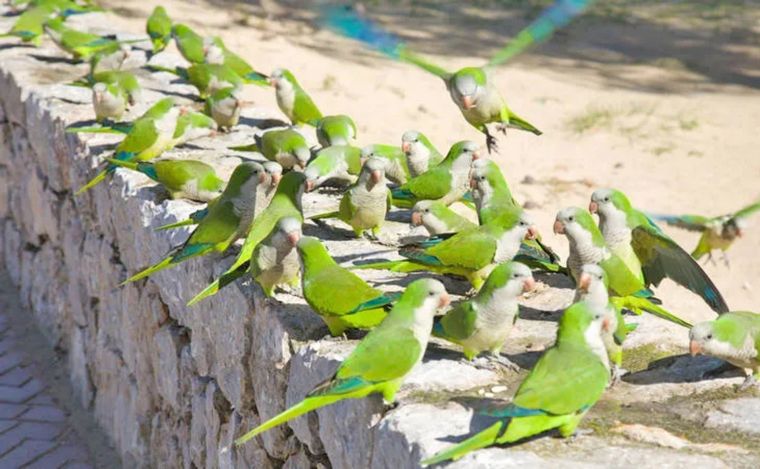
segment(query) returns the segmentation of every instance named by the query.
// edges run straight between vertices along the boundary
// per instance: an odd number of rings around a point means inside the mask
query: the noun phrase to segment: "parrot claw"
[[[724,264],[727,269],[730,269],[730,263],[729,258],[726,252],[724,251],[722,254],[722,259]]]
[[[568,438],[572,441],[579,437],[588,436],[594,434],[594,430],[589,428],[585,428],[581,429],[576,429],[572,435]]]
[[[486,137],[486,143],[489,154],[491,154],[495,152],[495,151],[498,152],[498,146],[496,138],[490,134],[486,127],[485,133]]]
[[[384,404],[385,410],[387,412],[394,410],[399,406],[399,402],[398,401],[394,401],[394,402]]]
[[[505,135],[507,134],[507,130],[508,126],[505,124],[502,123],[497,125],[497,131],[498,131]]]
[[[749,374],[746,378],[742,384],[738,388],[737,392],[742,392],[757,384],[758,382],[754,374]]]
[[[623,368],[617,365],[613,365],[611,376],[610,388],[620,383],[622,379],[622,377],[630,373],[629,370]]]

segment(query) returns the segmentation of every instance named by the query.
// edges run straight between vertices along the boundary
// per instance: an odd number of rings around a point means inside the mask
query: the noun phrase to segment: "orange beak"
[[[191,111],[190,110],[188,107],[182,106],[184,107],[180,107],[179,111],[179,115],[184,115]]]
[[[402,146],[401,147],[403,152],[408,154],[411,150],[411,143],[409,142],[402,142]]]
[[[472,153],[472,157],[473,161],[477,160],[481,158],[481,153],[477,151]]]
[[[475,105],[473,98],[470,96],[462,96],[461,100],[462,102],[462,107],[467,110],[472,109]]]
[[[560,221],[556,220],[553,226],[553,230],[555,234],[564,234],[565,232],[564,224]]]
[[[272,181],[271,185],[273,186],[277,186],[282,178],[282,174],[273,174],[271,175]]]
[[[593,201],[591,201],[589,205],[589,212],[593,213],[597,213],[598,209],[598,205],[597,202]]]
[[[741,229],[737,229],[736,231],[736,235],[738,238],[742,238],[743,234],[743,230]]]
[[[292,247],[296,247],[302,235],[298,232],[290,232],[292,233],[288,233],[287,238]]]
[[[274,87],[277,87],[278,85],[278,80],[275,78],[269,77],[268,80],[269,84]]]
[[[469,185],[471,189],[477,189],[478,185],[478,184],[475,178],[471,178],[469,182]]]
[[[307,192],[311,192],[313,189],[314,191],[315,183],[313,180],[306,180],[305,183],[305,191]]]
[[[691,339],[689,349],[691,355],[694,356],[701,353],[702,351],[701,345],[697,342]]]
[[[421,213],[419,212],[413,212],[411,216],[411,224],[414,226],[419,226],[423,224],[423,218]]]
[[[536,227],[532,225],[528,228],[528,230],[526,234],[525,239],[532,240],[537,238],[538,236],[538,232]]]
[[[532,277],[525,280],[523,286],[523,292],[527,292],[531,291],[535,288],[536,284],[536,281]]]
[[[371,179],[374,184],[379,184],[383,177],[382,171],[376,170],[371,172]]]
[[[602,322],[602,329],[606,332],[610,332],[612,323],[608,317],[605,317]]]
[[[582,273],[579,280],[578,285],[578,289],[585,293],[587,293],[591,283],[591,276],[585,273]]]
[[[449,305],[450,301],[450,296],[446,293],[445,293],[440,297],[439,302],[439,308],[443,308]]]

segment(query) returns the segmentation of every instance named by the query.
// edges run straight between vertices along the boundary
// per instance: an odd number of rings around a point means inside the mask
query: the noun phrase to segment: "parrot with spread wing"
[[[272,231],[256,248],[253,255],[250,269],[252,277],[268,297],[272,297],[276,287],[286,285],[293,287],[297,286],[300,275],[300,264],[298,252],[296,248],[299,241],[302,236],[302,221],[293,217],[284,217],[279,220],[276,226]]]
[[[744,311],[726,312],[714,320],[696,324],[689,332],[691,355],[703,354],[717,357],[737,367],[751,370],[739,390],[744,390],[757,383],[760,376],[760,314]]]
[[[316,133],[318,141],[323,148],[336,145],[346,146],[352,144],[356,138],[357,134],[356,126],[353,120],[348,115],[332,115],[330,116],[325,116],[319,120],[316,126]]]
[[[367,334],[352,352],[341,364],[333,377],[310,392],[301,402],[263,423],[236,440],[235,444],[240,445],[263,432],[313,410],[350,398],[361,398],[374,394],[381,394],[385,402],[392,403],[406,375],[421,361],[427,346],[434,315],[449,303],[449,297],[442,283],[432,279],[420,279],[409,284],[383,322]],[[317,239],[305,237],[298,244],[320,243]]]
[[[172,38],[172,22],[166,10],[163,6],[156,6],[147,20],[146,25],[146,31],[152,43],[152,49],[150,53],[151,56],[160,53],[165,49]]]
[[[430,236],[454,233],[475,228],[478,226],[453,210],[441,202],[429,200],[423,200],[416,203],[412,209],[411,222],[412,226],[424,226]]]
[[[79,31],[65,26],[62,18],[58,17],[47,21],[44,26],[45,31],[62,50],[72,55],[75,61],[88,61],[97,55],[102,56],[114,53],[120,50],[122,47],[135,42],[142,42],[142,40],[135,40],[121,41],[86,32]]]
[[[305,124],[316,126],[323,117],[322,114],[311,98],[298,82],[293,74],[289,70],[280,68],[273,71],[269,79],[269,83],[275,87],[277,103],[281,111],[286,115],[293,125],[298,125]]]
[[[722,253],[724,263],[728,266],[727,250],[731,247],[737,238],[741,238],[747,226],[747,218],[756,212],[760,211],[760,200],[735,212],[714,217],[710,217],[698,215],[683,215],[679,216],[669,215],[652,215],[654,219],[663,221],[669,225],[688,230],[702,233],[697,246],[691,254],[694,259],[698,260],[707,254],[709,262],[713,260],[712,252],[719,249]]]
[[[342,183],[353,184],[356,180],[361,170],[362,165],[361,150],[356,147],[345,145],[331,145],[318,151],[314,157],[308,164],[304,172],[306,179],[306,192],[310,192],[330,181]]]
[[[219,196],[225,186],[225,182],[217,176],[214,168],[206,163],[195,160],[179,160],[169,159],[152,162],[142,162],[124,161],[108,157],[108,162],[114,165],[140,172],[165,187],[173,199],[183,198],[203,202],[207,202]]]
[[[204,217],[186,241],[161,261],[141,271],[125,280],[122,285],[147,277],[159,271],[176,265],[189,259],[213,252],[224,252],[234,242],[247,234],[254,219],[256,185],[264,183],[266,175],[262,165],[254,162],[246,162],[237,166],[233,172],[227,185],[217,201],[210,205],[208,214]]]
[[[277,129],[267,131],[260,135],[254,135],[255,143],[249,145],[230,147],[230,150],[250,152],[259,152],[266,158],[271,161],[277,161],[285,170],[294,169],[304,170],[311,157],[311,152],[308,144],[304,136],[294,129],[288,128],[286,129]]]
[[[411,178],[418,176],[442,162],[444,157],[433,145],[425,135],[418,131],[408,130],[402,136],[402,143],[401,148],[405,156]]]
[[[586,264],[599,264],[607,275],[611,300],[616,307],[624,307],[638,314],[645,311],[684,327],[691,328],[691,324],[667,311],[652,300],[653,293],[646,288],[640,271],[632,271],[622,258],[615,253],[606,245],[604,237],[588,211],[577,207],[569,207],[558,211],[554,225],[554,233],[566,235],[570,246],[567,264],[571,276],[577,283],[580,278],[582,266]]]
[[[664,278],[668,278],[697,294],[715,311],[719,313],[727,312],[729,308],[715,285],[693,258],[668,236],[644,214],[634,208],[625,194],[615,189],[599,189],[592,194],[589,209],[590,213],[597,213],[599,217],[599,227],[610,250],[622,259],[632,272],[641,272],[641,278],[647,287],[651,285],[658,286]]]
[[[571,437],[586,413],[601,397],[609,383],[609,370],[607,357],[602,340],[602,332],[609,328],[604,311],[597,310],[587,303],[579,302],[565,310],[560,320],[555,344],[544,352],[509,402],[493,403],[476,410],[477,414],[494,417],[497,421],[477,434],[423,461],[422,466],[429,466],[452,459],[456,460],[475,450],[498,444],[509,444],[556,429],[563,438]]]
[[[495,267],[490,274],[479,292],[473,297],[457,304],[444,315],[435,318],[432,335],[460,345],[467,360],[473,360],[484,351],[490,355],[487,362],[494,361],[515,370],[517,366],[501,355],[501,351],[517,319],[519,310],[518,299],[522,293],[532,290],[535,284],[531,271],[526,265],[515,262],[505,262]]]

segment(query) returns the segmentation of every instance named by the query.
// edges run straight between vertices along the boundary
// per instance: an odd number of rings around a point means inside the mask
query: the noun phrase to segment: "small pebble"
[[[508,389],[507,386],[499,385],[497,386],[493,386],[490,390],[494,393],[500,393],[505,391]]]

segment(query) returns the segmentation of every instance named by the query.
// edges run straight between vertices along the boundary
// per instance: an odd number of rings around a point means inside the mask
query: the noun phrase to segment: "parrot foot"
[[[722,256],[722,260],[724,264],[727,269],[730,269],[730,263],[729,258],[726,252],[724,251],[723,250]]]
[[[484,130],[484,132],[486,136],[486,143],[489,155],[496,151],[497,153],[498,151],[498,147],[497,140],[494,136],[489,133],[487,126]]]
[[[750,374],[739,387],[737,391],[742,392],[757,384],[758,382],[754,374]]]
[[[613,387],[621,382],[623,376],[630,373],[629,370],[623,368],[617,365],[613,365],[612,369],[610,387]]]
[[[496,126],[497,131],[501,132],[503,135],[507,135],[508,124],[500,123]]]
[[[384,403],[384,407],[386,412],[394,410],[398,407],[400,403],[398,401],[394,401],[390,403]]]
[[[594,430],[589,428],[577,428],[569,438],[570,441],[574,441],[576,438],[581,437],[588,436],[594,434]]]
[[[488,356],[475,358],[472,360],[463,360],[464,362],[473,366],[479,369],[483,369],[487,370],[496,371],[503,367],[508,369],[511,371],[519,371],[520,367],[505,357],[498,355],[489,355]]]

